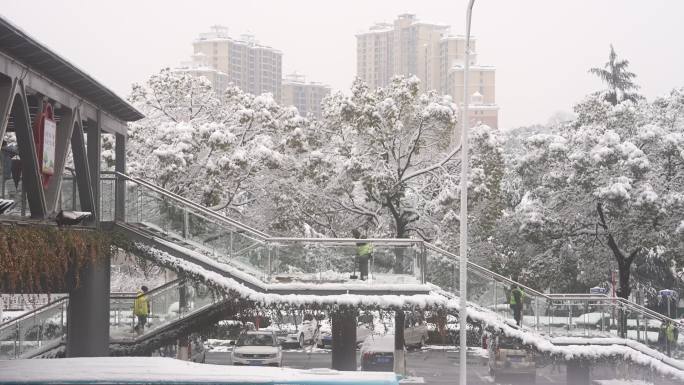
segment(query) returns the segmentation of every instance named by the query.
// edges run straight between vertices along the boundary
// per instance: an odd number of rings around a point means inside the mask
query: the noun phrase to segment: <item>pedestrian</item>
[[[357,253],[356,258],[358,262],[360,275],[360,280],[366,280],[368,276],[369,266],[368,268],[369,262],[372,256],[372,245],[367,242],[356,242],[357,249]],[[352,230],[352,235],[357,239],[365,239],[365,236],[362,236],[358,230]]]
[[[512,309],[515,321],[518,326],[522,326],[522,315],[524,296],[524,291],[518,285],[514,284],[511,291],[509,300],[510,308]]]
[[[678,331],[673,322],[668,320],[665,329],[665,337],[666,351],[668,356],[671,356],[672,350],[676,347],[678,336]]]
[[[143,285],[137,293],[134,302],[133,310],[134,314],[137,318],[137,325],[135,326],[135,330],[138,335],[143,334],[145,325],[147,323],[147,319],[150,313],[150,303],[146,295],[148,291],[147,287]]]

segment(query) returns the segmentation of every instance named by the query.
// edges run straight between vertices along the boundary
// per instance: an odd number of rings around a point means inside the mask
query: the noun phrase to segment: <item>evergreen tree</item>
[[[636,92],[640,87],[632,81],[637,75],[628,70],[629,61],[624,59],[619,60],[615,51],[611,43],[610,48],[609,61],[604,64],[604,68],[590,68],[589,73],[596,75],[609,86],[608,90],[604,91],[604,98],[613,105],[617,105],[620,101],[629,100],[635,102],[643,97]]]

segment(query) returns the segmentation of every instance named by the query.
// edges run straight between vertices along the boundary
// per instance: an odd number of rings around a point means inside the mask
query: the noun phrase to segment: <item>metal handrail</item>
[[[408,238],[366,238],[362,239],[352,238],[308,238],[286,237],[267,237],[266,241],[275,243],[279,242],[288,243],[325,243],[345,245],[350,244],[355,246],[360,243],[371,243],[375,245],[421,245],[425,243],[424,241],[418,239]]]
[[[517,285],[522,288],[528,293],[534,294],[536,296],[540,296],[550,300],[551,298],[545,294],[540,292],[525,285],[519,283],[485,268],[471,261],[467,261],[469,267],[471,267],[491,277],[508,283]],[[426,242],[424,243],[425,247],[430,250],[432,250],[444,255],[454,258],[458,261],[460,261],[460,257],[453,253]]]
[[[6,328],[7,326],[31,317],[43,311],[48,308],[56,306],[58,304],[69,300],[69,296],[65,296],[41,306],[19,316],[0,324],[0,330]],[[153,295],[156,293],[166,289],[181,282],[181,279],[176,279],[148,291],[145,295]],[[113,295],[110,295],[110,299],[133,299],[138,295],[134,293],[117,293]]]
[[[19,316],[9,320],[3,323],[0,323],[0,331],[8,326],[24,319],[29,318],[33,316],[37,313],[41,312],[48,308],[55,306],[59,303],[64,302],[69,300],[69,296],[65,296],[41,306]]]
[[[118,172],[113,172],[117,176],[146,187],[164,196],[168,197],[211,217],[221,222],[227,223],[257,236],[265,243],[329,243],[343,245],[356,245],[360,242],[365,242],[383,245],[418,245],[426,249],[431,250],[452,259],[454,263],[459,262],[460,256],[420,239],[407,238],[403,239],[391,238],[370,238],[366,239],[346,238],[307,238],[285,237],[273,237],[240,222],[225,216],[149,182]],[[679,325],[675,320],[622,298],[614,298],[599,294],[584,294],[580,293],[562,294],[543,293],[490,270],[471,261],[467,261],[468,268],[473,269],[475,272],[506,284],[519,286],[529,295],[536,296],[554,302],[561,300],[579,300],[604,301],[609,300],[613,303],[619,303],[625,306],[659,319],[672,321]]]
[[[174,193],[141,179],[129,176],[119,172],[115,172],[116,175],[130,181],[148,188],[164,196],[179,202],[183,205],[192,208],[221,222],[227,223],[233,226],[250,233],[262,239],[269,238],[269,235],[242,223],[220,214],[203,206]]]
[[[157,293],[167,289],[173,286],[179,285],[184,280],[180,279],[177,279],[170,281],[152,289],[145,293],[145,296],[151,296]],[[110,294],[110,299],[135,299],[138,294],[136,293],[116,293],[113,295]]]
[[[591,302],[595,305],[617,307],[629,310],[633,310],[644,316],[658,320],[662,322],[671,322],[677,327],[684,330],[684,324],[682,324],[678,321],[653,310],[620,297],[609,297],[605,295],[585,295],[579,294],[575,296],[571,294],[552,294],[552,302],[558,304],[569,305],[563,301]]]

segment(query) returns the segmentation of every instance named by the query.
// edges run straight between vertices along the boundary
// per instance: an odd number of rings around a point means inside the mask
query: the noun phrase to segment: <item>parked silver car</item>
[[[408,347],[414,347],[419,348],[425,345],[428,339],[428,329],[427,324],[425,321],[419,314],[407,313],[405,318],[404,329],[404,333],[405,345]]]

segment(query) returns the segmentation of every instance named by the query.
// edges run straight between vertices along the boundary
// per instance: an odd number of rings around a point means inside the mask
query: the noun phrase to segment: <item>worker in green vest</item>
[[[676,348],[678,336],[678,331],[676,327],[672,322],[668,320],[665,329],[665,337],[666,351],[668,356],[671,356],[671,351]]]
[[[510,307],[513,311],[514,318],[518,326],[522,326],[522,314],[524,299],[525,295],[523,289],[514,284],[512,287],[510,295],[509,300]]]
[[[370,258],[371,258],[373,249],[371,244],[367,242],[356,242],[357,250],[357,254],[356,258],[358,262],[360,275],[360,280],[366,280],[368,276],[369,267],[368,267]],[[365,236],[362,236],[358,230],[355,229],[351,231],[354,238],[361,239],[365,239]]]

